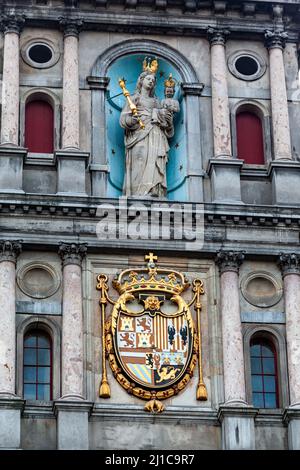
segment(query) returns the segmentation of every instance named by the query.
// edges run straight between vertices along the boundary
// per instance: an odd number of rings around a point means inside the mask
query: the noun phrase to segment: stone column
[[[59,248],[59,254],[61,255],[63,263],[63,312],[62,335],[62,398],[83,400],[83,325],[82,302],[82,287],[81,264],[87,250],[86,245],[82,244],[70,244],[62,243]]]
[[[239,282],[239,266],[243,263],[244,256],[242,252],[221,251],[217,253],[216,263],[219,265],[221,280],[220,278],[221,300],[222,334],[223,347],[224,379],[225,404],[242,405],[246,405],[245,378],[243,344],[240,315]]]
[[[290,405],[286,412],[286,416],[288,424],[289,449],[300,449],[300,256],[294,253],[291,254],[281,254],[279,258],[279,264],[282,270],[284,287],[285,312],[286,318],[286,331],[287,351],[290,398]]]
[[[208,36],[211,46],[211,76],[212,98],[213,133],[214,141],[214,158],[226,158],[231,157],[232,153],[231,145],[230,116],[228,92],[227,79],[227,69],[225,49],[225,45],[227,37],[230,34],[228,30],[209,28],[208,31]]]
[[[243,341],[240,316],[239,281],[239,268],[244,259],[244,255],[242,252],[224,251],[217,252],[216,262],[220,270],[221,311],[222,323],[223,360],[224,374],[224,386],[225,404],[219,408],[219,418],[222,423],[222,437],[224,449],[255,449],[254,428],[254,416],[255,412],[246,402],[244,361],[243,348]]]
[[[83,24],[82,20],[75,20],[60,18],[60,25],[64,33],[63,86],[62,134],[62,149],[56,152],[56,156],[58,175],[58,180],[57,189],[59,195],[77,195],[81,196],[86,195],[85,186],[85,172],[89,155],[88,153],[80,151],[79,135],[80,117],[79,94],[79,69],[78,65],[79,49],[79,34]]]
[[[16,312],[15,301],[16,259],[21,250],[21,242],[5,241],[0,241],[0,314],[1,318],[0,323],[0,448],[20,448],[20,413],[23,403],[15,394],[16,384],[15,378],[16,374],[15,366],[16,362],[16,329],[15,320]]]
[[[283,55],[283,51],[288,34],[283,31],[278,31],[268,31],[265,33],[266,45],[269,51],[270,86],[271,92],[272,126],[274,153],[274,160],[270,162],[269,169],[269,173],[272,182],[273,204],[278,205],[299,205],[300,195],[300,163],[293,160],[292,153],[287,95]]]
[[[272,125],[274,149],[274,159],[292,159],[290,133],[288,107],[284,64],[283,55],[283,51],[287,37],[287,32],[280,32],[268,31],[265,33],[266,45],[269,51],[270,88],[271,92]]]
[[[79,59],[79,36],[80,30],[83,24],[81,20],[74,20],[70,21],[66,19],[61,19],[60,24],[62,28],[63,26],[64,38],[63,71],[63,99],[62,122],[62,149],[79,149],[79,67],[78,63]]]
[[[2,26],[4,33],[3,69],[2,98],[1,129],[1,144],[18,146],[19,138],[19,54],[19,37],[21,29],[24,23],[24,18],[19,16],[13,16],[3,15],[1,18]]]
[[[87,248],[85,244],[65,243],[61,243],[59,249],[59,253],[62,259],[63,265],[63,310],[62,333],[62,385],[61,383],[62,394],[61,399],[55,402],[55,410],[57,417],[57,448],[63,450],[82,449],[80,450],[89,449],[88,427],[88,417],[91,404],[85,401],[84,397],[83,374],[83,345],[82,274],[81,264],[83,259],[86,254]]]
[[[26,154],[25,149],[18,148],[19,140],[19,36],[25,20],[22,16],[14,15],[1,15],[0,20],[1,26],[4,32],[3,68],[2,89],[1,128],[0,163],[0,192],[22,192],[22,180],[23,160]]]
[[[232,145],[231,140],[230,117],[227,77],[227,70],[225,44],[229,34],[228,30],[217,28],[208,28],[208,36],[211,46],[211,77],[212,99],[213,134],[214,144],[214,156],[210,159],[207,171],[211,179],[212,191],[212,198],[213,202],[227,202],[236,203],[241,201],[240,174],[240,169],[244,161],[232,158]]]

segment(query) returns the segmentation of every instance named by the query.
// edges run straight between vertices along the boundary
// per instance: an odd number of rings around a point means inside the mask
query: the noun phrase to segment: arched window
[[[29,152],[36,153],[53,153],[54,149],[54,114],[52,106],[48,102],[41,99],[36,99],[26,103],[25,116],[25,146]]]
[[[246,164],[265,164],[264,151],[264,144],[262,124],[260,117],[253,112],[246,110],[237,113],[236,118],[237,146],[238,158],[243,159]]]
[[[279,407],[278,379],[277,360],[276,350],[274,344],[269,339],[257,337],[251,340],[250,345],[251,369],[252,398],[254,407],[263,408],[275,408]]]
[[[23,367],[23,395],[25,399],[40,400],[52,400],[52,344],[51,339],[47,333],[42,330],[31,330],[24,336]]]

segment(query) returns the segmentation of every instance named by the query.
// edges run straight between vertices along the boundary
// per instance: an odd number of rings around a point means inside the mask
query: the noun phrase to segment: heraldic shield
[[[151,253],[144,258],[148,261],[147,268],[124,271],[114,279],[113,285],[120,295],[116,301],[108,297],[107,276],[99,274],[97,289],[101,291],[100,305],[102,306],[102,339],[103,345],[102,378],[99,397],[110,398],[110,390],[107,379],[105,356],[107,356],[113,373],[116,379],[129,393],[149,401],[144,408],[148,411],[159,412],[164,408],[160,400],[168,398],[180,392],[186,385],[192,376],[198,357],[199,361],[199,379],[197,393],[197,399],[207,399],[206,389],[202,377],[200,321],[200,295],[204,293],[203,284],[199,279],[194,281],[194,297],[188,304],[180,294],[191,286],[182,273],[156,267],[157,257]],[[190,307],[194,302],[197,313],[197,334],[195,329]],[[108,302],[113,305],[111,317],[106,321],[105,308]]]

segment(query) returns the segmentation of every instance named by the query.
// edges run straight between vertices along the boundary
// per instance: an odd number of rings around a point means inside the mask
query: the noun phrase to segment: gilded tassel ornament
[[[197,323],[198,345],[198,361],[199,379],[197,388],[196,399],[201,401],[205,401],[208,399],[207,390],[205,385],[203,381],[202,358],[202,350],[201,333],[201,329],[200,314],[201,308],[200,295],[204,294],[204,290],[202,281],[198,279],[193,281],[193,290],[195,293],[195,297],[196,301],[194,307],[196,311],[197,315]]]
[[[101,319],[102,341],[102,376],[100,388],[99,393],[100,398],[110,398],[111,395],[110,388],[107,378],[106,360],[105,333],[105,313],[107,302],[107,289],[108,291],[107,281],[108,279],[106,275],[100,274],[97,278],[98,282],[97,289],[101,291],[101,296],[99,302],[101,306]]]

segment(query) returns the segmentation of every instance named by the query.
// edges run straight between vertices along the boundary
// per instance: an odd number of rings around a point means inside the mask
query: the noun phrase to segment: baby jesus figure
[[[175,93],[175,82],[172,77],[172,74],[170,73],[168,78],[164,83],[165,89],[164,91],[165,99],[161,100],[161,103],[162,107],[173,113],[175,113],[179,112],[180,108],[180,106],[178,100],[174,99],[173,97]]]

